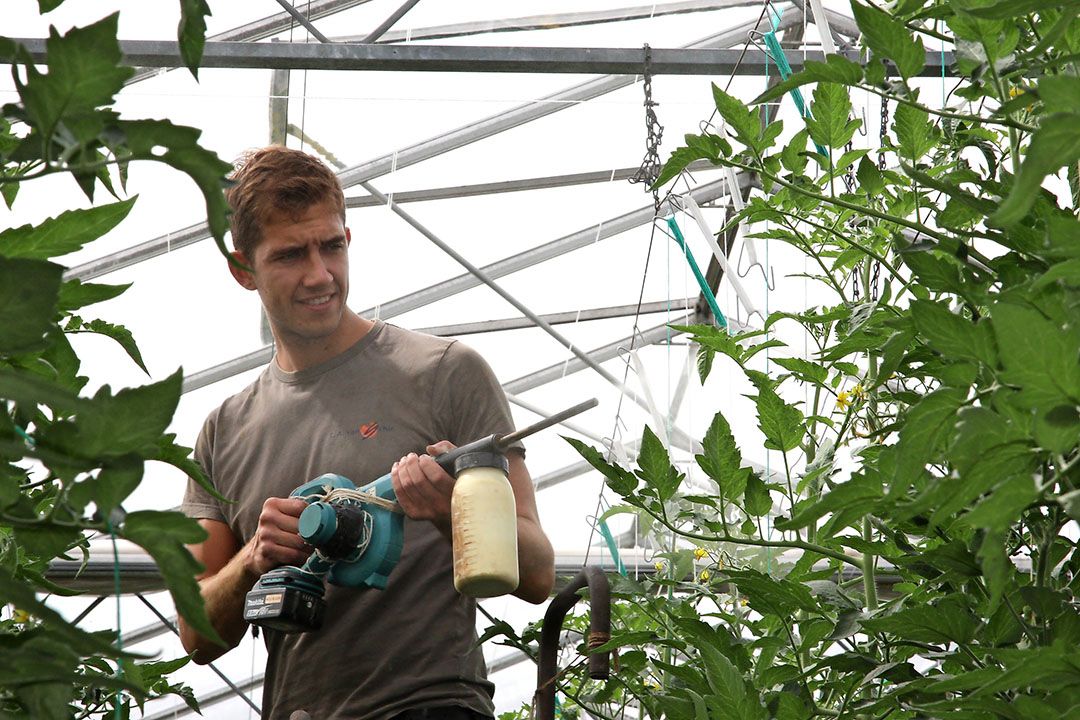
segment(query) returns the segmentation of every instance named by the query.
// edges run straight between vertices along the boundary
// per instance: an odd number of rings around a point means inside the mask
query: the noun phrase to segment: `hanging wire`
[[[654,217],[650,234],[631,336],[629,352],[633,351],[640,329],[640,314],[656,231],[656,221],[662,202],[659,197],[658,188],[653,187],[660,171],[659,150],[663,129],[655,113],[656,104],[653,100],[651,80],[651,51],[648,44],[644,44],[643,65],[644,99],[646,130],[646,152],[641,166],[630,182],[634,183],[647,182],[647,190],[652,192],[654,203]],[[620,436],[619,429],[625,393],[620,392],[611,437],[611,445],[605,453],[605,459],[610,462],[613,456],[615,446]],[[597,532],[596,523],[593,523],[587,542],[583,566],[588,564],[593,541]],[[600,517],[605,485],[601,483],[593,516]],[[621,385],[625,386],[629,376],[629,363],[626,363]]]
[[[123,640],[121,632],[121,587],[118,552],[115,531],[110,517],[106,522],[111,539],[113,555],[113,561],[114,591],[116,599],[116,638],[117,650],[122,653],[123,649]],[[115,719],[119,720],[122,716],[122,691],[118,688],[114,695]],[[117,663],[116,677],[121,680],[124,675],[122,661],[119,657]]]

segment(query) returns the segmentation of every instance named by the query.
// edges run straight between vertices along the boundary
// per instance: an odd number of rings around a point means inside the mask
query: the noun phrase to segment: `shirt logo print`
[[[373,420],[373,422],[361,424],[359,428],[359,433],[362,439],[370,439],[375,437],[379,430],[379,424]]]

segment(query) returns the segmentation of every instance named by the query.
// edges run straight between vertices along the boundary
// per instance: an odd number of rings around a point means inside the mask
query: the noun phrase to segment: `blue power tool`
[[[299,535],[315,549],[302,567],[282,566],[263,574],[245,598],[244,617],[251,624],[288,633],[316,630],[321,627],[326,606],[324,579],[337,586],[384,588],[401,555],[404,542],[404,515],[398,510],[390,473],[358,488],[347,478],[336,474],[324,474],[296,488],[289,496],[302,498],[309,503],[299,518]],[[595,406],[598,402],[594,399],[575,406],[516,432],[504,435],[491,435],[435,457],[435,461],[450,475],[457,477],[459,459],[478,453],[501,453],[523,438]]]

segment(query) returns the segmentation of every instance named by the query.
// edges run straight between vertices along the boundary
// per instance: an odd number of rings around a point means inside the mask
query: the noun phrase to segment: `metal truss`
[[[722,9],[760,4],[757,0],[684,0],[679,2],[635,6],[594,11],[557,13],[503,19],[485,20],[388,32],[379,41],[387,43],[455,38],[484,34],[558,29],[590,25],[648,19],[672,15],[713,11]],[[338,42],[357,42],[362,36],[343,36],[331,38]]]
[[[493,47],[312,43],[250,43],[206,42],[200,68],[415,72],[459,72],[549,74],[633,74],[643,68],[644,50],[637,48],[566,47]],[[653,75],[740,76],[763,76],[768,66],[775,64],[762,49],[674,49],[652,48],[650,65]],[[126,40],[119,42],[125,63],[133,66],[171,68],[185,67],[177,42]],[[927,51],[921,76],[936,77],[955,62],[952,52]],[[26,48],[34,62],[45,63],[45,39],[25,38],[15,40]],[[826,53],[816,50],[805,50],[788,58],[793,71],[801,70],[807,60],[823,62]],[[857,62],[860,58],[856,52],[840,53]]]

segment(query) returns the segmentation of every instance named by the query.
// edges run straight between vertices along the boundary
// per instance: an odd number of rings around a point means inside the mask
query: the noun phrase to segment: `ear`
[[[346,241],[347,245],[351,245],[351,230],[347,227],[344,228],[345,232]]]
[[[230,254],[236,262],[231,262],[227,263],[230,272],[238,284],[249,290],[255,290],[256,286],[253,274],[241,266],[251,267],[250,263],[244,255],[240,251],[235,251]]]

